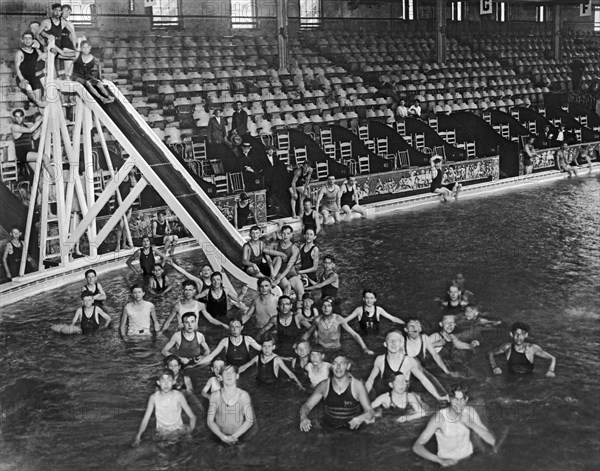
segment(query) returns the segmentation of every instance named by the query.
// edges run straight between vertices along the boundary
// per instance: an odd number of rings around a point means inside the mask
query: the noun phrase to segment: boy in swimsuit
[[[298,199],[302,200],[303,198],[308,196],[313,169],[308,161],[305,161],[304,163],[293,170],[293,176],[290,189],[289,190],[291,197],[291,203],[292,217],[297,220],[296,209]]]
[[[162,353],[165,357],[175,353],[180,359],[184,366],[191,366],[195,364],[200,360],[202,356],[206,356],[210,354],[210,349],[207,344],[204,335],[197,331],[197,320],[196,315],[192,312],[186,312],[182,317],[184,328],[174,333],[168,342],[163,348]],[[170,351],[175,348],[173,352]]]
[[[438,332],[431,334],[428,339],[435,350],[439,355],[444,349],[444,353],[450,355],[453,348],[460,350],[472,350],[479,346],[479,340],[473,340],[468,343],[462,341],[453,333],[456,325],[456,316],[453,314],[447,314],[443,316],[442,320],[439,324],[442,329]]]
[[[406,323],[404,330],[406,335],[405,344],[405,351],[407,355],[418,360],[424,364],[427,353],[428,353],[441,370],[448,375],[454,376],[456,373],[451,372],[431,343],[428,336],[422,333],[422,325],[420,319],[416,318],[409,318]]]
[[[380,407],[387,409],[398,409],[398,411],[403,413],[397,420],[400,424],[421,418],[426,416],[425,406],[420,397],[417,393],[409,392],[408,389],[409,384],[404,375],[399,372],[389,384],[391,391],[383,394],[377,397],[372,404],[373,409]],[[376,410],[376,416],[381,416],[381,411]]]
[[[315,232],[315,234],[319,234],[321,230],[321,223],[319,214],[312,207],[312,200],[309,198],[305,198],[303,202],[303,206],[300,214],[301,224],[302,222],[301,232],[304,233],[308,228],[312,228]]]
[[[308,292],[303,295],[301,302],[301,306],[298,307],[298,313],[303,315],[303,316],[311,325],[314,320],[319,314],[318,309],[314,305],[314,300],[310,292]]]
[[[319,383],[312,394],[300,409],[300,430],[307,433],[312,427],[312,423],[309,417],[310,411],[322,400],[324,404],[321,426],[330,429],[348,427],[355,430],[363,423],[369,423],[374,418],[374,411],[369,400],[367,392],[363,383],[355,378],[350,374],[351,360],[347,354],[340,352],[332,360],[332,377]]]
[[[305,385],[311,384],[305,367],[309,364],[311,349],[310,343],[306,340],[301,340],[294,345],[294,350],[296,357],[292,359],[291,368],[294,372],[302,384]]]
[[[177,436],[181,434],[191,434],[196,424],[196,417],[190,408],[183,394],[178,391],[173,389],[174,381],[173,371],[165,370],[158,379],[157,383],[159,390],[150,396],[146,412],[132,446],[136,447],[140,445],[142,435],[145,431],[152,414],[155,413],[157,435],[161,438],[169,438],[174,435]],[[190,420],[189,427],[183,423],[181,411],[183,410]]]
[[[497,444],[494,436],[481,421],[475,409],[467,405],[469,397],[466,388],[459,386],[454,386],[450,392],[450,407],[438,411],[431,419],[413,446],[413,452],[425,459],[439,464],[443,467],[452,466],[462,460],[471,456],[473,452],[473,446],[470,438],[471,430],[493,447]],[[425,446],[435,434],[437,442],[437,455],[430,452]]]
[[[327,177],[327,183],[321,187],[318,194],[316,206],[317,210],[320,210],[323,217],[323,224],[340,223],[340,215],[341,189],[335,182],[335,176],[331,175]],[[323,200],[323,206],[320,205]],[[332,219],[329,218],[331,214]]]
[[[158,296],[163,296],[173,289],[173,286],[170,281],[169,277],[165,274],[162,266],[157,264],[153,268],[152,273],[152,277],[150,277],[148,288],[151,293]]]
[[[431,165],[431,192],[432,192],[440,196],[445,203],[453,195],[456,200],[462,186],[458,182],[445,186],[443,185],[444,175],[444,170],[442,167],[442,157],[438,156],[433,156],[430,161]],[[446,186],[452,186],[452,190],[451,190]]]
[[[268,324],[271,319],[277,316],[278,296],[272,293],[272,287],[271,280],[265,277],[258,280],[258,288],[259,294],[252,302],[249,308],[242,318],[242,321],[245,325],[251,317],[255,316],[257,329],[261,329]]]
[[[439,401],[447,400],[447,396],[435,386],[424,372],[419,362],[405,354],[404,337],[400,331],[396,330],[389,331],[385,338],[384,345],[387,351],[386,354],[378,356],[375,360],[371,373],[365,384],[368,393],[373,389],[376,379],[380,377],[380,383],[384,387],[379,387],[377,393],[381,394],[389,388],[389,384],[395,375],[401,373],[409,380],[412,374],[420,381],[427,391]]]
[[[353,175],[349,175],[341,188],[341,195],[340,199],[341,209],[347,218],[350,218],[353,211],[360,214],[363,218],[367,216],[367,212],[365,208],[359,205],[359,198],[356,177]]]
[[[199,361],[198,365],[210,364],[221,352],[224,352],[225,360],[227,364],[233,364],[238,367],[248,362],[251,357],[251,349],[261,352],[262,348],[252,337],[241,335],[244,325],[239,317],[232,317],[229,322],[229,328],[230,332],[229,336],[222,339],[214,350],[210,354]]]
[[[295,265],[299,256],[299,248],[292,242],[293,232],[292,226],[285,225],[280,228],[281,240],[275,243],[271,248],[271,255],[274,256],[273,261],[272,272],[273,284],[280,286],[284,293],[289,296],[292,289],[300,299],[304,293],[304,286],[302,281],[296,272]]]
[[[51,330],[57,333],[66,334],[90,334],[98,330],[107,328],[112,320],[102,309],[94,304],[94,297],[92,292],[84,290],[81,294],[82,306],[78,308],[70,325],[62,324],[56,324],[51,326]],[[100,327],[100,317],[106,320],[104,325]],[[82,325],[77,326],[78,322]]]
[[[317,289],[321,289],[321,299],[328,297],[332,297],[337,301],[339,285],[339,276],[335,270],[335,258],[331,255],[325,255],[323,258],[323,270],[317,277],[317,281],[313,281],[312,279],[308,278],[309,285],[306,289],[306,291],[312,291]]]
[[[250,228],[250,240],[243,245],[243,258],[242,263],[246,272],[250,275],[256,277],[266,277],[270,276],[272,269],[272,261],[269,254],[270,250],[260,238],[262,233],[260,228],[257,225]]]
[[[97,280],[97,272],[93,269],[88,269],[85,273],[86,284],[82,287],[82,291],[88,291],[93,293],[94,301],[95,304],[101,306],[103,301],[105,301],[107,298],[106,294],[101,284]]]
[[[326,380],[330,377],[331,365],[330,363],[324,361],[325,353],[323,347],[319,345],[315,345],[310,351],[310,362],[306,363],[305,369],[308,375],[311,385],[313,389],[318,386],[319,383]]]
[[[165,218],[166,214],[163,210],[157,213],[157,219],[152,220],[152,234],[154,245],[164,245],[164,252],[172,256],[173,255],[177,244],[179,240],[178,236],[173,234],[168,220]]]
[[[72,79],[86,87],[87,91],[104,104],[112,103],[115,98],[111,96],[101,80],[101,67],[97,58],[91,54],[91,45],[87,40],[83,40],[80,46],[80,52],[77,52],[73,67]]]
[[[465,309],[464,318],[457,321],[457,337],[462,341],[469,342],[475,339],[479,341],[482,337],[482,333],[484,330],[488,330],[500,325],[502,322],[499,320],[494,321],[481,316],[477,304],[469,304]]]
[[[274,384],[277,380],[279,376],[279,371],[283,370],[290,379],[294,381],[301,390],[305,389],[294,373],[290,371],[281,358],[273,352],[276,348],[276,339],[272,334],[266,333],[263,339],[261,354],[256,356],[239,368],[239,374],[241,374],[252,366],[257,365],[258,369],[257,374],[257,381],[261,384]]]
[[[530,328],[525,322],[515,322],[511,327],[510,332],[513,342],[506,343],[491,351],[488,356],[490,364],[495,375],[500,375],[502,372],[501,368],[497,366],[495,359],[495,355],[505,354],[507,359],[508,369],[510,373],[519,374],[528,374],[533,372],[534,360],[536,356],[541,358],[550,360],[550,364],[545,376],[551,378],[555,378],[556,357],[546,352],[538,345],[526,342]]]
[[[257,430],[254,412],[249,394],[245,391],[238,388],[237,383],[239,377],[238,368],[234,365],[226,365],[222,374],[222,388],[211,395],[210,400],[207,418],[207,426],[222,442],[228,445],[232,445],[238,442],[242,436],[252,429]]]
[[[377,300],[375,291],[366,288],[363,292],[363,305],[355,308],[351,314],[346,318],[346,322],[350,323],[353,319],[357,318],[362,331],[365,332],[371,329],[379,329],[380,317],[384,317],[394,323],[400,324],[404,325],[404,321],[390,314],[381,307],[376,305]]]
[[[201,395],[207,399],[210,399],[210,396],[221,389],[222,381],[222,374],[225,367],[225,362],[221,358],[217,358],[213,360],[211,367],[211,372],[214,374],[207,381],[207,382],[202,390]]]
[[[189,279],[184,281],[182,285],[183,291],[183,299],[174,304],[172,308],[169,316],[165,321],[161,329],[161,334],[167,331],[172,321],[176,318],[178,328],[183,328],[183,324],[182,315],[187,312],[193,312],[198,318],[201,313],[207,321],[214,325],[220,326],[226,329],[230,329],[228,325],[216,319],[210,315],[206,309],[206,305],[194,299],[197,293],[197,283]]]
[[[144,236],[142,239],[142,247],[134,251],[128,259],[126,263],[133,272],[137,274],[141,274],[148,278],[151,275],[152,269],[156,263],[155,256],[158,255],[161,259],[160,264],[164,267],[168,256],[156,248],[153,248],[149,236]],[[133,263],[136,259],[140,261],[140,266],[139,270],[134,267]]]
[[[193,386],[190,377],[184,374],[182,370],[183,364],[181,360],[182,359],[175,355],[169,355],[164,359],[164,363],[165,367],[173,373],[174,379],[174,384],[173,388],[182,392],[186,392],[193,393]]]

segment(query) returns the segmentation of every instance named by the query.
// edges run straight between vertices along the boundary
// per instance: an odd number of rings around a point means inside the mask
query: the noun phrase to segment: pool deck
[[[122,269],[125,265],[125,260],[132,254],[135,249],[129,249],[97,256],[93,260],[88,257],[84,257],[75,260],[67,267],[56,267],[24,276],[5,284],[0,285],[0,308],[22,300],[27,297],[44,292],[53,290],[77,281],[83,283],[83,272],[92,266],[99,275],[118,269]],[[523,176],[515,177],[472,185],[464,187],[460,195],[461,200],[510,190],[544,185],[554,181],[567,178],[564,173],[554,170]],[[393,212],[418,208],[437,204],[441,204],[440,197],[430,193],[422,194],[383,201],[366,205],[368,218]],[[272,233],[283,224],[289,224],[296,230],[300,229],[299,219],[285,218],[270,222],[262,229],[267,234]],[[182,239],[178,245],[177,254],[197,249],[199,246],[193,238]],[[600,173],[600,163],[594,163],[592,169],[592,176]],[[580,178],[588,178],[586,167],[580,167]],[[248,237],[248,228],[240,230],[243,237]]]

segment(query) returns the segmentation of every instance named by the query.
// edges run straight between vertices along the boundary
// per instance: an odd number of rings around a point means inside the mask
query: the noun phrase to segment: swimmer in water
[[[120,333],[122,338],[129,336],[147,336],[151,335],[151,322],[155,332],[159,332],[159,326],[156,314],[155,305],[144,300],[144,291],[142,287],[138,285],[133,285],[131,291],[132,301],[126,304],[123,309],[120,325]]]
[[[389,385],[392,381],[395,375],[402,373],[408,381],[412,374],[420,381],[427,391],[439,401],[448,400],[445,391],[438,390],[441,389],[434,385],[426,374],[418,361],[410,357],[406,354],[403,334],[397,330],[393,330],[388,332],[385,338],[384,345],[387,351],[386,354],[378,356],[375,360],[371,373],[366,382],[366,388],[369,392],[374,388],[375,382],[379,377],[379,384],[376,390],[377,395],[388,391]]]
[[[452,466],[460,461],[469,457],[473,454],[473,446],[470,436],[472,430],[474,432],[493,448],[497,444],[494,436],[481,421],[475,409],[467,405],[469,397],[466,388],[459,386],[454,386],[450,392],[450,406],[437,412],[431,419],[413,446],[413,452],[425,459],[439,464],[443,467]],[[426,449],[426,445],[435,434],[437,442],[437,455]]]
[[[428,353],[434,361],[444,373],[455,376],[455,374],[449,370],[447,366],[442,359],[433,346],[428,336],[422,333],[422,325],[420,319],[416,318],[409,318],[406,323],[404,330],[406,334],[405,343],[405,351],[407,355],[420,361],[423,366],[427,358]]]
[[[500,320],[494,321],[481,316],[480,315],[478,304],[469,304],[465,309],[464,317],[457,322],[457,336],[461,341],[468,342],[481,339],[483,331],[491,329],[498,326],[502,323]]]
[[[88,269],[85,273],[86,284],[82,287],[81,291],[88,291],[93,293],[94,300],[94,304],[102,307],[102,302],[106,300],[107,298],[106,294],[101,284],[97,280],[97,272],[93,269]]]
[[[362,332],[367,332],[374,329],[377,330],[379,329],[380,318],[383,317],[394,323],[400,324],[404,325],[404,321],[388,313],[387,311],[376,304],[377,300],[376,293],[370,289],[365,289],[363,292],[363,304],[353,310],[353,312],[346,318],[346,322],[349,323],[355,318],[357,318]]]
[[[222,374],[222,387],[211,395],[207,418],[207,426],[221,441],[228,445],[232,445],[238,442],[242,436],[246,434],[252,429],[256,430],[256,424],[254,412],[249,394],[245,391],[237,387],[237,382],[239,378],[238,368],[234,365],[226,365]]]
[[[181,360],[178,356],[174,355],[168,355],[164,361],[165,367],[173,373],[174,379],[173,389],[177,390],[183,393],[188,392],[193,394],[193,388],[191,380],[189,376],[185,375],[182,370],[183,364]]]
[[[389,384],[391,391],[378,396],[373,402],[371,406],[375,409],[382,407],[385,409],[391,409],[402,414],[396,421],[400,423],[404,423],[426,417],[425,406],[420,397],[417,393],[409,392],[408,389],[409,383],[403,374],[399,372]],[[376,415],[381,415],[380,411],[376,411]]]
[[[526,342],[530,328],[525,322],[516,322],[511,326],[510,334],[514,341],[502,345],[489,353],[489,362],[495,375],[500,375],[502,372],[501,368],[497,366],[495,359],[495,355],[505,354],[507,359],[507,365],[510,373],[519,374],[529,374],[533,372],[534,364],[534,360],[536,356],[541,358],[550,360],[550,364],[546,374],[548,378],[555,378],[556,357],[546,352],[538,345]]]
[[[254,315],[257,329],[261,329],[268,324],[271,319],[277,316],[278,296],[272,292],[272,284],[270,278],[264,277],[259,279],[257,285],[259,294],[252,302],[249,308],[242,318],[243,323],[246,324]]]
[[[229,328],[230,332],[229,336],[222,339],[214,350],[207,356],[201,359],[198,363],[200,365],[208,364],[222,352],[224,352],[225,362],[230,365],[234,365],[238,367],[247,363],[251,358],[251,349],[261,352],[262,348],[252,337],[242,335],[243,325],[239,317],[232,317],[229,322]]]
[[[164,272],[164,267],[158,264],[153,267],[152,271],[152,275],[149,279],[148,289],[153,295],[163,296],[173,289],[173,285],[172,285],[168,276]]]
[[[80,334],[89,335],[101,329],[107,329],[112,320],[100,307],[94,304],[94,294],[89,291],[83,291],[81,294],[82,306],[77,309],[71,324],[56,324],[51,326],[51,330],[57,333],[65,334],[69,335],[74,334]],[[100,318],[105,319],[105,323],[102,327],[100,323]],[[80,322],[80,326],[76,325]]]
[[[162,353],[165,357],[173,354],[179,357],[184,366],[191,366],[196,364],[202,357],[210,354],[210,350],[203,334],[197,331],[197,319],[195,313],[191,312],[187,312],[182,315],[184,328],[174,333],[168,342],[163,348]]]
[[[211,368],[213,375],[207,381],[203,389],[202,390],[201,395],[207,399],[209,399],[212,394],[220,390],[222,385],[222,374],[224,370],[225,366],[225,362],[220,358],[215,358],[212,363]]]
[[[308,375],[312,388],[317,387],[319,383],[326,380],[330,377],[331,365],[330,363],[324,361],[325,353],[323,347],[319,345],[315,345],[310,352],[310,362],[306,363],[305,369]]]
[[[257,381],[261,384],[266,384],[268,385],[276,383],[279,376],[279,371],[282,370],[290,379],[294,381],[301,390],[305,389],[293,372],[289,370],[281,358],[273,352],[277,347],[275,337],[269,333],[264,335],[261,354],[256,356],[238,369],[240,374],[257,364]]]
[[[363,423],[370,423],[374,416],[374,411],[369,400],[367,392],[362,382],[350,375],[351,359],[347,354],[340,352],[334,356],[332,363],[332,377],[319,383],[312,394],[300,409],[300,431],[309,432],[313,425],[309,415],[313,408],[322,401],[324,405],[321,426],[327,429],[345,428],[356,429]]]
[[[439,323],[441,330],[429,336],[429,341],[437,353],[444,357],[448,358],[451,357],[453,349],[464,350],[473,350],[479,346],[479,340],[473,340],[469,343],[459,340],[457,336],[453,333],[456,325],[456,316],[453,314],[447,314],[443,316],[441,323]]]
[[[294,373],[303,385],[307,385],[311,383],[306,368],[310,361],[311,345],[307,340],[299,340],[294,346],[294,350],[296,357],[292,359],[291,368]]]
[[[173,389],[175,382],[173,372],[169,370],[165,370],[157,380],[159,390],[150,396],[146,412],[132,446],[136,447],[140,444],[142,435],[145,431],[153,412],[156,418],[156,427],[157,435],[161,438],[167,438],[187,433],[191,434],[196,424],[196,417],[190,408],[183,394],[178,391]],[[183,410],[190,420],[189,427],[183,423],[181,411]]]

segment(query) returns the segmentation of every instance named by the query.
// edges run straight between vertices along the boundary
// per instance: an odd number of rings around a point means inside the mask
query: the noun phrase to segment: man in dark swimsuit
[[[76,56],[73,66],[72,79],[77,82],[85,86],[89,93],[105,104],[113,102],[114,98],[110,94],[102,82],[99,62],[97,58],[91,54],[91,45],[87,40],[81,41],[81,51]]]
[[[23,244],[20,239],[22,234],[18,227],[12,227],[10,231],[10,238],[5,247],[3,258],[3,264],[6,276],[10,280],[15,277],[19,276],[20,267],[23,254]],[[30,256],[27,257],[28,262],[26,266],[26,272],[33,266],[34,262]]]
[[[77,43],[77,37],[72,23],[62,17],[63,13],[60,3],[54,3],[51,8],[52,12],[50,17],[43,20],[38,30],[36,38],[43,47],[48,47],[48,41],[50,36],[54,36],[56,49],[57,48],[57,58],[64,60],[65,64],[65,74],[67,78],[70,78],[73,68],[73,62],[75,55],[75,47]]]
[[[16,52],[14,62],[16,73],[16,82],[20,89],[26,94],[30,101],[40,108],[45,107],[46,103],[42,98],[45,81],[44,70],[41,64],[37,65],[40,60],[45,62],[46,58],[46,53],[39,52],[38,50],[33,48],[34,38],[32,32],[25,32],[22,36],[22,41],[23,47]]]
[[[319,248],[314,243],[316,237],[316,233],[314,229],[309,227],[304,232],[305,243],[299,247],[299,266],[297,266],[297,273],[300,275],[301,279],[307,278],[316,282],[316,277],[319,261]],[[304,283],[309,284],[308,280],[303,280]]]
[[[536,356],[550,360],[550,365],[545,375],[551,378],[555,377],[556,358],[552,355],[546,352],[538,345],[526,342],[530,330],[528,325],[523,322],[515,322],[511,327],[510,334],[514,341],[502,345],[489,353],[489,360],[494,374],[498,375],[502,373],[501,368],[497,366],[495,359],[495,355],[506,354],[509,373],[518,374],[529,374],[533,372],[534,364],[534,360]]]
[[[197,363],[204,350],[204,356],[209,355],[210,351],[203,334],[197,331],[197,319],[195,313],[191,312],[186,312],[182,316],[184,328],[174,333],[162,351],[163,356],[167,357],[172,354],[177,355],[181,360],[184,366]],[[175,347],[174,351],[171,350]]]
[[[340,198],[341,209],[349,219],[352,212],[359,213],[362,217],[366,217],[367,215],[366,209],[359,205],[358,202],[359,201],[356,177],[353,175],[349,175],[341,187],[341,200]]]
[[[226,317],[228,313],[228,298],[230,298],[235,306],[240,306],[237,293],[230,289],[223,286],[223,275],[219,272],[213,272],[210,277],[211,279],[211,287],[197,295],[197,299],[202,300],[206,305],[207,311],[214,317],[218,319]]]
[[[240,317],[234,317],[229,321],[230,335],[222,339],[215,349],[207,356],[202,359],[198,364],[203,365],[210,364],[214,358],[218,356],[221,352],[225,352],[225,362],[229,365],[241,366],[247,363],[251,358],[250,347],[256,351],[261,351],[262,347],[251,337],[242,335],[243,325]]]
[[[152,221],[153,241],[155,245],[164,245],[164,252],[172,256],[174,252],[179,239],[177,235],[172,234],[171,228],[168,221],[165,217],[166,215],[165,211],[159,211],[157,214],[157,219]]]
[[[250,240],[243,245],[243,263],[245,271],[250,275],[258,278],[263,277],[269,277],[271,273],[271,269],[267,257],[271,251],[260,238],[262,234],[260,227],[254,225],[250,230]]]
[[[305,198],[303,202],[303,206],[302,211],[300,217],[302,225],[302,233],[303,233],[310,228],[314,230],[316,235],[320,232],[321,228],[321,224],[319,214],[312,207],[312,200],[309,198]]]
[[[33,184],[34,174],[28,163],[27,158],[28,154],[37,147],[36,142],[39,136],[40,131],[40,127],[43,121],[43,115],[38,115],[34,123],[24,123],[24,111],[21,109],[17,109],[12,112],[14,121],[11,126],[11,132],[13,139],[18,167],[20,181],[28,181]]]
[[[295,292],[298,300],[304,295],[304,287],[302,281],[296,272],[295,265],[299,255],[298,247],[292,242],[293,230],[288,224],[281,227],[281,239],[271,247],[272,252],[271,255],[275,257],[273,261],[272,275],[275,276],[273,283],[280,286],[284,293],[289,296],[292,288]]]
[[[374,416],[374,411],[369,400],[367,392],[363,383],[352,376],[349,372],[351,361],[347,354],[339,353],[332,360],[332,378],[319,383],[312,394],[300,410],[300,430],[307,433],[312,427],[312,422],[308,417],[312,409],[320,402],[324,403],[322,426],[329,429],[348,427],[355,430],[363,423],[371,421]]]

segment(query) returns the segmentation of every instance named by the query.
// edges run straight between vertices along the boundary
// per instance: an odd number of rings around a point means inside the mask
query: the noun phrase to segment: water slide
[[[251,277],[242,270],[242,251],[243,239],[207,195],[199,184],[157,136],[134,108],[112,83],[106,81],[115,97],[115,102],[108,104],[100,104],[91,98],[81,85],[69,84],[70,89],[77,92],[110,133],[118,140],[128,154],[134,158],[135,164],[147,180],[157,191],[197,241],[214,269],[223,268],[234,277],[252,288],[256,289],[256,278]]]

